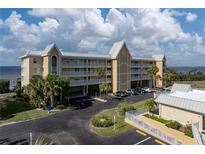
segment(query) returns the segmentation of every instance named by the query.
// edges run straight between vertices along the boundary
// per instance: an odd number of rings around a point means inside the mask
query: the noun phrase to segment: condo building
[[[151,57],[136,57],[131,55],[125,42],[121,41],[113,44],[112,48],[110,50],[109,54],[105,55],[95,54],[78,53],[64,52],[60,51],[56,44],[51,44],[47,46],[44,50],[38,51],[28,51],[25,55],[21,56],[21,76],[22,86],[28,85],[30,80],[33,75],[40,75],[45,78],[49,73],[53,73],[62,76],[69,77],[70,81],[70,95],[78,95],[93,94],[99,91],[99,83],[110,83],[112,88],[112,92],[123,91],[140,86],[141,87],[152,87],[154,83],[159,88],[163,86],[162,80],[153,81],[152,77],[148,74],[147,70],[155,65],[159,68],[158,74],[162,77],[165,67],[165,55],[154,55]],[[105,76],[102,78],[98,78],[96,74],[96,69],[97,67],[105,68]]]

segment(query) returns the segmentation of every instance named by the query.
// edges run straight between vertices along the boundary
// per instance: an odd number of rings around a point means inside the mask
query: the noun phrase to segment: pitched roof
[[[185,98],[179,97],[174,96],[165,94],[161,94],[154,100],[157,102],[161,104],[163,104],[171,106],[178,108],[185,109],[183,110],[188,110],[193,112],[202,113],[200,114],[205,114],[205,102],[198,101]]]
[[[171,92],[167,93],[161,93],[160,96],[159,94],[155,100],[156,102],[167,105],[191,111],[203,114],[205,114],[205,99],[204,101],[205,95],[205,91],[201,90],[192,89],[190,84],[174,84],[172,87],[172,88]]]
[[[172,92],[177,91],[186,92],[190,92],[188,91],[192,90],[191,85],[187,84],[180,84],[174,83],[176,84],[173,84],[171,91]]]
[[[112,59],[116,59],[120,51],[125,43],[125,41],[123,40],[119,42],[115,42],[109,52],[109,56],[110,55]]]

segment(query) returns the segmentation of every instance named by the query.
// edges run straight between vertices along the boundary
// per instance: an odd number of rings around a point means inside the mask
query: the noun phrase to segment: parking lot
[[[78,106],[75,110],[66,111],[62,112],[43,118],[33,120],[4,126],[0,126],[0,144],[30,144],[29,137],[29,133],[32,132],[34,140],[39,134],[44,134],[50,137],[55,138],[57,144],[62,144],[67,145],[71,144],[92,145],[135,145],[133,144],[140,145],[154,145],[159,144],[154,137],[147,134],[142,133],[133,129],[114,137],[105,137],[99,136],[89,130],[89,123],[92,116],[102,111],[103,110],[115,107],[120,101],[136,102],[144,100],[153,97],[153,93],[148,93],[146,94],[140,95],[123,98],[123,100],[111,99],[106,102],[93,101],[93,103],[88,106],[83,106],[83,108]]]

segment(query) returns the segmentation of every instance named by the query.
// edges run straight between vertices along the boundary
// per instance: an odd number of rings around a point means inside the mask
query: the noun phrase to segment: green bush
[[[92,125],[96,127],[109,127],[114,125],[114,123],[112,119],[107,116],[103,115],[101,116],[97,116],[92,119]]]
[[[188,125],[187,125],[184,130],[184,134],[192,138],[193,138],[192,127]]]
[[[61,110],[65,109],[66,107],[66,106],[62,104],[60,105],[56,105],[56,107],[54,108]]]
[[[118,111],[120,115],[125,115],[125,112],[133,110],[135,110],[135,107],[133,105],[126,102],[124,103],[119,103],[117,107]]]
[[[164,124],[166,124],[170,121],[168,120],[166,120],[160,117],[154,116],[155,115],[145,114],[144,116],[151,119],[155,120]]]
[[[10,81],[8,80],[0,80],[0,93],[8,93],[9,91],[9,87]]]
[[[165,125],[170,128],[177,129],[177,130],[182,126],[179,122],[175,121],[171,121],[173,120],[170,121]]]

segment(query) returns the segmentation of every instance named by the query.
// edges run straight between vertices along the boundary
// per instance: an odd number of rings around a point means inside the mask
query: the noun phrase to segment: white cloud
[[[43,21],[34,24],[29,24],[23,20],[21,15],[14,11],[11,14],[3,23],[4,27],[9,28],[9,34],[0,38],[1,41],[4,48],[11,48],[16,51],[16,56],[19,55],[21,50],[36,49],[43,49],[48,43],[55,42],[63,51],[84,52],[107,53],[115,41],[124,40],[126,41],[132,54],[137,55],[137,56],[164,53],[173,58],[173,56],[181,57],[180,55],[188,56],[192,52],[199,54],[204,54],[203,38],[197,34],[184,32],[179,22],[173,17],[177,15],[185,15],[185,12],[173,12],[173,10],[147,9],[110,9],[110,10],[106,18],[103,18],[100,9],[33,9],[27,13],[33,16],[43,17]],[[176,60],[172,59],[172,63]]]
[[[197,15],[189,12],[188,14],[187,12],[186,21],[188,22],[192,22],[196,20],[197,19]]]
[[[59,22],[58,24],[57,20],[51,18],[47,18],[46,16],[45,21],[39,23],[40,28],[41,27],[43,32],[47,32],[53,29],[57,29],[58,25],[59,27]]]

